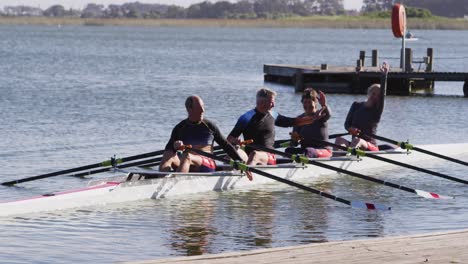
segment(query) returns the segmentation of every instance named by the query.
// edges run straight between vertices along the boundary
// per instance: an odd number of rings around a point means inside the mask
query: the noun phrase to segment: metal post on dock
[[[361,71],[363,64],[361,59],[358,59],[356,63],[356,72],[357,72]]]
[[[379,63],[378,60],[378,50],[374,49],[373,51],[372,49],[372,67],[377,67]]]
[[[468,79],[466,80],[465,80],[463,88],[464,97],[467,97],[468,99]]]
[[[404,71],[407,72],[411,72],[413,71],[412,66],[413,56],[412,49],[410,48],[406,48],[405,51],[405,62]]]
[[[427,59],[426,70],[424,71],[428,72],[432,72],[433,68],[433,48],[427,48]]]
[[[359,59],[361,60],[362,64],[361,63],[361,68],[364,67],[365,63],[365,51],[360,51]]]
[[[405,40],[406,30],[405,28],[404,33],[402,37],[402,45],[401,52],[400,63],[400,67],[402,70],[403,72],[405,69]]]
[[[302,92],[304,89],[304,83],[303,76],[304,70],[302,69],[296,69],[295,77],[294,82],[295,88],[295,92]]]

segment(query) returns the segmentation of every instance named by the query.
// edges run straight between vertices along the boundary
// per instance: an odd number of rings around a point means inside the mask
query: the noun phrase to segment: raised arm
[[[381,73],[380,88],[380,99],[378,113],[380,118],[381,114],[382,115],[385,103],[385,100],[387,88],[387,79],[389,68],[389,64],[386,62],[384,62],[380,68]]]
[[[319,117],[324,119],[326,122],[331,116],[331,110],[327,104],[327,102],[325,94],[321,91],[319,91],[319,102],[321,106],[321,108],[319,111]]]

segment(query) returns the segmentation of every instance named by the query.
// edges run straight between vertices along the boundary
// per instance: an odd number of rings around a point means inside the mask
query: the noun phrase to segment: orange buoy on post
[[[404,6],[398,3],[393,6],[392,13],[392,31],[395,37],[397,38],[401,38],[402,39],[402,43],[400,61],[400,67],[404,72],[405,62],[405,48],[406,20],[406,14]]]
[[[393,33],[396,38],[400,38],[405,37],[406,25],[406,15],[404,6],[398,3],[393,6],[392,13],[392,29]]]

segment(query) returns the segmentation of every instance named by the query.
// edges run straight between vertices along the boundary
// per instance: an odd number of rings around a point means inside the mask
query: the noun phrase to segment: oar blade
[[[428,192],[420,190],[415,190],[417,195],[418,195],[427,199],[454,199],[454,197],[450,196],[440,195],[436,193]]]
[[[355,208],[371,210],[376,210],[387,211],[391,210],[391,207],[385,205],[372,203],[369,203],[361,201],[351,201],[351,207]]]

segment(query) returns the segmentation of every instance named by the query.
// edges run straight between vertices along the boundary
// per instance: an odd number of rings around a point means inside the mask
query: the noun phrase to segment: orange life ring
[[[396,38],[400,38],[404,37],[405,33],[406,25],[406,16],[405,9],[403,5],[397,3],[393,6],[392,13],[392,29],[393,33]]]

